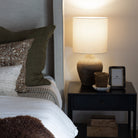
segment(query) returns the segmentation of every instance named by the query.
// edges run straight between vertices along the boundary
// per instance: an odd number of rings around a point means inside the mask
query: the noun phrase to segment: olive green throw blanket
[[[31,48],[29,49],[26,64],[26,69],[25,84],[28,86],[35,86],[44,85],[48,85],[51,83],[46,79],[44,79],[42,74],[41,72],[43,69],[45,65],[46,55],[46,50],[49,38],[51,37],[54,31],[55,27],[54,25],[50,25],[46,27],[36,28],[38,29],[27,30],[19,32],[12,32],[2,27],[0,27],[0,44],[5,43],[11,42],[24,40],[27,39],[34,38],[34,40]]]

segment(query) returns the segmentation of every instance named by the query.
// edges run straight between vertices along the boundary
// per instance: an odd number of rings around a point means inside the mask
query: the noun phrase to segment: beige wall
[[[74,3],[76,1],[70,0],[64,0],[64,23],[65,27],[64,38],[65,43],[64,52],[64,63],[65,61],[64,68],[64,77],[66,85],[67,87],[68,82],[72,80],[79,80],[79,78],[76,69],[76,64],[79,58],[80,58],[85,55],[76,54],[72,52],[72,17],[75,16],[105,16],[109,18],[109,28],[108,45],[108,49],[107,53],[101,54],[96,54],[96,56],[102,60],[104,67],[104,71],[108,72],[108,67],[112,65],[113,65],[117,66],[122,65],[126,67],[126,77],[127,81],[132,81],[137,91],[138,91],[138,76],[136,75],[138,70],[138,5],[138,1],[136,0],[109,0],[102,0],[103,2],[105,2],[103,6],[93,9],[82,9],[85,7],[79,7],[79,3],[78,5]],[[85,0],[86,3],[90,2],[90,0]],[[84,0],[77,0],[77,2],[81,1],[82,2]],[[95,0],[95,1],[100,2],[101,0]]]

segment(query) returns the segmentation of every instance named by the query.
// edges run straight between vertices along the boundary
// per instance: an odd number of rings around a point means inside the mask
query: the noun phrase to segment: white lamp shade
[[[103,53],[107,51],[107,45],[108,27],[108,21],[107,17],[74,17],[73,20],[73,51],[77,53],[85,53],[89,54],[94,53]]]

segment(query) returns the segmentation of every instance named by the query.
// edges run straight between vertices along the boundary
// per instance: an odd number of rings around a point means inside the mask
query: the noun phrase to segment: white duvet
[[[6,96],[0,96],[0,118],[11,117],[12,117],[20,115],[29,115],[37,118],[41,120],[43,124],[55,137],[56,138],[75,138],[76,134],[77,136],[78,131],[77,129],[72,122],[60,108],[52,102],[47,100],[40,99],[34,98],[14,97]]]

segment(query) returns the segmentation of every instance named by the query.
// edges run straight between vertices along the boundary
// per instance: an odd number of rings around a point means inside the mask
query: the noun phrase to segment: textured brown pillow
[[[10,46],[12,45],[6,44],[1,44],[0,47],[0,66],[8,66],[12,65],[11,59],[11,55]]]
[[[31,47],[33,40],[34,39],[30,39],[26,40],[17,42],[13,42],[5,44],[0,44],[0,66],[5,66],[18,65],[22,64],[26,55],[26,50],[27,52],[30,47]]]
[[[25,78],[26,70],[26,61],[27,59],[28,51],[31,47],[32,45],[33,39],[29,39],[28,42],[29,42],[28,47],[27,49],[26,47],[24,54],[22,62],[22,67],[19,75],[16,81],[16,89],[14,89],[18,92],[26,92]]]

